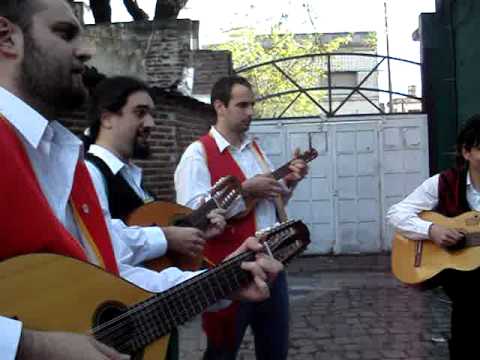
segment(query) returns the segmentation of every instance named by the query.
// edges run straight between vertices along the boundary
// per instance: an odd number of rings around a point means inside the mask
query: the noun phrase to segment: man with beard
[[[104,217],[92,183],[82,157],[81,141],[55,120],[59,110],[69,110],[81,104],[87,94],[82,81],[83,64],[91,57],[81,41],[82,29],[67,2],[62,0],[12,0],[0,2],[0,161],[2,168],[0,179],[0,261],[22,254],[46,252],[69,256],[101,266],[107,271],[148,288],[152,287],[161,291],[195,275],[172,268],[159,274],[136,266],[136,250],[121,240]],[[86,335],[57,332],[23,330],[21,322],[0,316],[0,353],[3,359],[44,359],[55,360],[67,358],[71,360],[88,359],[128,359]],[[253,273],[254,282],[240,292],[240,296],[255,300],[264,299],[269,293],[266,281],[277,273],[281,267],[279,263],[259,254],[256,261],[242,264],[243,268]],[[257,251],[263,248],[253,239],[249,239],[239,251],[248,248]],[[13,296],[2,292],[0,296]]]
[[[238,245],[243,237],[254,235],[255,231],[269,227],[279,220],[284,221],[282,202],[288,199],[297,183],[306,175],[308,168],[305,162],[299,159],[293,160],[290,166],[291,173],[280,183],[265,173],[272,171],[272,166],[257,143],[246,134],[252,119],[255,99],[251,85],[245,78],[234,76],[221,78],[214,84],[211,94],[211,103],[217,115],[216,122],[209,133],[190,145],[183,154],[175,173],[175,184],[178,202],[195,209],[205,191],[219,178],[227,174],[235,175],[242,183],[244,197],[258,200],[254,209],[246,215],[238,219],[232,218],[245,209],[244,203],[237,203],[227,215],[230,224],[222,235],[208,241],[204,253],[206,258],[215,264],[223,260],[228,253]],[[203,326],[208,338],[207,349],[204,355],[204,360],[227,360],[235,358],[247,327],[251,325],[255,340],[255,351],[257,359],[267,359],[283,360],[287,358],[288,348],[288,293],[285,273],[279,275],[272,287],[272,297],[262,303],[250,304],[245,302],[234,303],[227,308],[215,313],[204,313]]]
[[[168,249],[194,258],[203,252],[205,239],[217,235],[223,231],[225,221],[220,210],[215,210],[208,214],[212,225],[205,233],[197,228],[169,226],[161,228],[157,226],[143,227],[125,225],[126,217],[136,209],[146,203],[153,201],[153,197],[142,187],[142,170],[130,160],[135,159],[147,159],[150,155],[149,136],[154,125],[153,111],[154,105],[148,86],[140,80],[130,77],[119,76],[106,79],[99,83],[91,94],[88,115],[91,123],[88,132],[88,137],[95,142],[89,148],[86,157],[86,162],[102,206],[104,213],[112,222],[117,231],[122,233],[125,242],[130,243],[149,258],[161,257]],[[179,357],[176,332],[169,342],[169,360]]]
[[[100,199],[104,212],[113,218],[116,226],[123,229],[127,236],[126,241],[144,250],[151,257],[163,256],[167,248],[189,256],[196,256],[202,253],[206,238],[217,235],[223,231],[225,222],[221,210],[214,210],[209,215],[212,225],[205,233],[195,228],[169,226],[161,228],[156,226],[148,227],[126,227],[124,222],[130,213],[142,205],[154,199],[142,186],[142,171],[130,160],[135,159],[147,159],[150,155],[149,137],[154,123],[153,113],[154,105],[148,86],[136,78],[118,76],[104,80],[96,87],[91,95],[88,114],[90,120],[89,137],[94,143],[89,148],[86,156],[88,168]]]

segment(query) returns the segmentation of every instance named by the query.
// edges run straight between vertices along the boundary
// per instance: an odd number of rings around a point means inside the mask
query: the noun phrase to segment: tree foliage
[[[264,66],[239,73],[248,79],[256,89],[257,97],[262,100],[257,103],[255,112],[258,118],[275,118],[285,111],[284,116],[298,116],[313,115],[323,113],[314,102],[321,102],[325,95],[324,91],[317,90],[308,92],[311,97],[301,92],[292,93],[277,97],[261,99],[267,95],[294,90],[316,87],[325,83],[326,71],[326,57],[305,57],[299,59],[283,61],[274,65]],[[210,49],[221,50],[231,51],[234,67],[238,70],[248,66],[280,59],[316,53],[334,52],[351,41],[351,35],[337,37],[327,43],[321,43],[321,34],[295,34],[282,31],[280,25],[272,28],[269,35],[257,35],[253,29],[247,28],[234,30],[229,33],[231,41],[220,45],[211,46]]]

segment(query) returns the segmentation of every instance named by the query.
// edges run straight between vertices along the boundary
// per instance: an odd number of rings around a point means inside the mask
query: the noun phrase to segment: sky
[[[418,28],[420,12],[435,12],[435,0],[243,0],[189,0],[186,6],[179,14],[179,18],[188,18],[200,21],[200,46],[223,42],[226,38],[225,32],[234,28],[247,26],[254,27],[258,33],[268,33],[271,27],[281,20],[285,27],[293,33],[376,31],[378,40],[378,54],[386,55],[385,2],[387,6],[389,45],[390,55],[418,62],[420,61],[420,43],[412,40],[412,33]],[[420,89],[420,72],[418,67],[392,62],[392,89],[406,93],[409,85],[415,85]],[[124,8],[122,0],[111,0],[113,21],[130,21],[130,17]],[[152,18],[156,0],[137,0],[140,5]],[[385,88],[387,79],[385,70],[380,72],[381,87]]]

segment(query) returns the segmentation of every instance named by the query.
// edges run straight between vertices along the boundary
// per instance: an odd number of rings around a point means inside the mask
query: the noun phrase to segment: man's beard
[[[25,55],[21,65],[20,82],[20,87],[22,92],[35,103],[52,113],[56,113],[59,111],[70,111],[75,109],[82,105],[86,100],[87,94],[85,87],[81,86],[74,86],[73,74],[69,65],[67,70],[51,53],[44,50],[37,44],[28,32],[25,36]]]
[[[132,156],[132,158],[142,160],[148,159],[150,157],[151,153],[150,147],[148,143],[146,144],[141,144],[137,141],[134,145]]]

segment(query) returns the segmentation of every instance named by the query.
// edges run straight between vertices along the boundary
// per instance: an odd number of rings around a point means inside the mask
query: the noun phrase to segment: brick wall
[[[156,106],[155,119],[156,127],[151,135],[152,149],[152,159],[137,162],[144,170],[146,187],[161,200],[174,201],[175,197],[173,181],[174,170],[185,148],[200,136],[207,132],[214,118],[210,105],[198,101],[193,98],[164,90],[181,78],[185,68],[194,67],[194,88],[207,98],[213,84],[220,76],[232,74],[231,53],[224,51],[219,52],[198,50],[198,36],[199,22],[186,19],[175,19],[163,21],[146,21],[93,25],[86,25],[86,38],[96,52],[89,65],[95,67],[99,72],[108,76],[121,75],[129,75],[142,79],[152,86]],[[84,109],[61,116],[63,123],[78,135],[88,126]],[[76,3],[76,12],[81,16],[82,4]]]
[[[233,74],[233,70],[231,53],[227,51],[198,50],[193,53],[193,61],[195,70],[194,75],[194,80],[193,95],[204,95],[208,97],[214,83],[221,77],[231,75]],[[212,71],[213,68],[215,72]]]
[[[95,50],[95,55],[89,64],[95,67],[102,73],[108,75],[129,75],[138,77],[154,86],[167,88],[182,77],[184,68],[193,67],[193,53],[196,49],[191,47],[198,42],[198,22],[187,19],[174,19],[175,20],[152,21],[141,21],[125,23],[90,25],[86,26],[86,36],[90,44]]]

